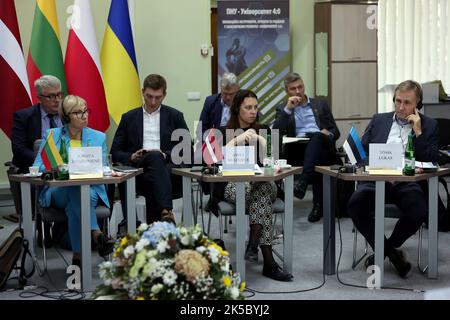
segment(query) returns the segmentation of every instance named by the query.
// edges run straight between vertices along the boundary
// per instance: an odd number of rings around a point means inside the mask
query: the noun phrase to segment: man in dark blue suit
[[[35,86],[39,103],[28,108],[19,110],[14,113],[13,118],[12,136],[11,140],[13,155],[13,164],[17,166],[21,173],[27,173],[35,158],[33,147],[34,141],[43,137],[46,130],[50,128],[61,127],[63,123],[58,114],[58,107],[63,97],[61,90],[61,83],[59,79],[53,76],[45,75],[35,81]]]
[[[161,75],[151,74],[144,81],[142,92],[144,99],[144,105],[128,112],[123,115],[113,141],[111,152],[114,162],[144,168],[144,174],[137,179],[139,189],[146,198],[146,217],[149,224],[155,221],[163,220],[175,223],[175,218],[172,212],[172,200],[173,190],[181,187],[181,178],[171,175],[171,169],[176,165],[172,162],[171,153],[178,141],[171,141],[172,133],[178,129],[183,129],[189,132],[187,125],[181,112],[162,103],[166,95],[167,83]],[[125,190],[119,185],[122,198]]]
[[[289,164],[296,165],[303,165],[303,172],[296,180],[294,188],[294,193],[296,197],[303,199],[305,195],[308,184],[313,183],[313,208],[308,217],[309,222],[317,222],[323,215],[321,206],[322,200],[322,179],[321,175],[314,172],[315,165],[327,165],[332,164],[336,161],[335,146],[335,141],[339,138],[340,134],[335,122],[334,118],[326,101],[310,98],[306,96],[304,82],[298,73],[291,73],[286,78],[284,82],[286,92],[288,96],[288,100],[286,104],[282,104],[277,107],[277,113],[273,128],[280,130],[280,136],[297,137],[306,137],[310,138],[308,143],[299,142],[286,144],[283,153]]]
[[[439,157],[438,146],[438,126],[436,121],[424,115],[419,114],[417,110],[421,108],[423,95],[421,87],[417,82],[409,80],[398,85],[394,94],[395,112],[384,113],[375,115],[366,129],[362,139],[362,143],[368,155],[369,143],[399,143],[405,149],[409,134],[413,132],[413,140],[416,160],[426,162],[437,162]],[[418,183],[412,182],[399,182],[393,183],[387,182],[385,189],[386,203],[393,203],[404,213],[397,222],[389,239],[385,238],[385,256],[389,258],[401,277],[406,277],[411,269],[411,265],[407,260],[404,254],[399,248],[410,236],[414,235],[428,216],[428,209],[426,197]],[[375,184],[371,182],[360,182],[355,192],[349,200],[348,211],[356,227],[366,239],[372,248],[374,248],[374,238],[375,222],[373,214],[375,203]],[[374,264],[374,256],[370,255],[365,261],[366,267]]]
[[[232,73],[224,73],[220,81],[220,93],[208,96],[205,100],[201,114],[199,119],[200,123],[197,129],[197,148],[201,148],[203,137],[206,131],[212,128],[218,129],[226,125],[230,117],[230,108],[234,98],[240,87],[239,88],[238,78]],[[208,194],[210,193],[210,183],[202,183],[202,189],[203,193]],[[210,202],[209,201],[205,208],[206,211],[209,211],[209,206]]]
[[[238,79],[233,73],[224,73],[220,82],[221,93],[209,96],[205,100],[203,108],[200,117],[202,131],[201,132],[202,136],[206,130],[213,128],[219,129],[221,127],[226,125],[230,117],[229,112],[234,98],[239,88]]]
[[[63,123],[58,113],[58,107],[64,95],[61,91],[61,83],[59,79],[50,75],[44,75],[35,81],[34,85],[36,90],[39,103],[27,108],[16,111],[13,115],[13,121],[11,143],[13,155],[13,165],[19,168],[17,173],[29,173],[29,167],[33,164],[35,158],[34,147],[34,142],[43,137],[48,128],[62,127]],[[49,248],[52,244],[52,238],[50,234],[50,224],[44,222],[45,246]],[[21,196],[20,191],[20,184],[14,182],[10,182],[11,188],[17,195],[17,201],[20,203]],[[42,247],[42,239],[40,235],[38,237],[38,245]],[[40,226],[40,215],[37,218],[37,225]],[[53,234],[57,233],[56,228],[53,228]],[[37,228],[39,234],[42,228]],[[21,207],[17,211],[21,211]],[[32,207],[34,211],[34,205]]]

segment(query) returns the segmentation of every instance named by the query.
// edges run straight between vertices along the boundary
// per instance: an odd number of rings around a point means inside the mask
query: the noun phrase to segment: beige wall
[[[200,54],[200,45],[211,43],[210,34],[210,7],[215,4],[216,0],[129,0],[131,16],[134,26],[134,37],[140,78],[141,82],[145,76],[151,73],[159,73],[165,76],[168,82],[168,93],[165,103],[179,109],[184,113],[187,124],[192,131],[194,125],[194,121],[198,119],[204,98],[210,94],[211,82],[210,78],[211,68],[209,58],[203,58]],[[290,0],[291,43],[293,54],[293,70],[302,74],[309,94],[314,92],[314,75],[313,8],[314,0]],[[31,33],[34,11],[34,0],[15,0],[24,52],[27,57]],[[101,45],[108,15],[111,0],[96,0],[91,2],[99,46]],[[56,0],[57,10],[61,35],[62,48],[65,53],[68,33],[66,22],[69,16],[67,12],[68,7],[73,4],[73,0]],[[0,164],[9,161],[12,157],[9,140],[0,132]],[[201,101],[187,101],[187,92],[200,92]],[[7,178],[4,170],[0,170],[0,186],[7,184]],[[112,125],[108,133],[110,144],[116,127]]]

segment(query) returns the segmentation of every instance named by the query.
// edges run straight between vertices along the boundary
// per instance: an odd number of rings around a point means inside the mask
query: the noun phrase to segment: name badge
[[[369,144],[369,165],[370,169],[385,169],[402,170],[403,166],[403,149],[401,144]]]
[[[223,164],[223,170],[254,170],[255,162],[255,146],[236,146],[234,147],[223,147],[223,153],[224,157]]]
[[[100,178],[103,177],[102,147],[75,147],[70,149],[69,156],[69,171],[70,179]]]

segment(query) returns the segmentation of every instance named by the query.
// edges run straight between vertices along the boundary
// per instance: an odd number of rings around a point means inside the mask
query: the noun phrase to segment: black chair
[[[450,149],[450,119],[440,118],[438,118],[434,119],[438,122],[439,130],[439,149],[443,149],[445,148],[446,150]]]
[[[358,234],[357,228],[354,228],[353,254],[352,269],[355,269],[358,264],[368,255],[368,250],[369,250],[367,241],[365,241],[365,245],[364,252],[361,257],[357,258]],[[423,231],[423,224],[418,231],[419,241],[418,240],[417,267],[421,273],[425,273],[429,266],[422,267],[422,253]],[[393,204],[385,204],[385,218],[391,218],[398,219],[402,214],[398,207]]]
[[[13,199],[14,204],[16,209],[16,213],[21,216],[22,214],[21,193],[20,183],[18,182],[9,180],[10,189]],[[12,161],[9,161],[4,164],[7,168],[7,172],[8,180],[10,175],[16,174],[20,174],[20,169],[15,165],[14,165]]]

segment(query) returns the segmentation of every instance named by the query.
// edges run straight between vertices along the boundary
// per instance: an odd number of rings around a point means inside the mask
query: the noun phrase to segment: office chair
[[[9,182],[11,194],[12,194],[13,200],[15,206],[16,212],[18,215],[22,216],[21,192],[20,183],[18,182],[9,180],[9,176],[14,174],[18,174],[21,170],[15,165],[14,165],[12,161],[9,161],[3,164],[7,167],[7,174]]]
[[[358,264],[368,255],[368,251],[369,249],[367,241],[365,241],[365,245],[364,252],[358,259],[357,257],[358,235],[357,228],[353,227],[354,232],[353,239],[353,252],[352,269],[355,269]],[[423,224],[419,230],[418,252],[417,255],[417,267],[421,273],[425,273],[429,266],[422,267],[422,254],[423,228]],[[385,204],[385,218],[393,218],[398,219],[402,214],[400,210],[396,205],[392,204]]]

